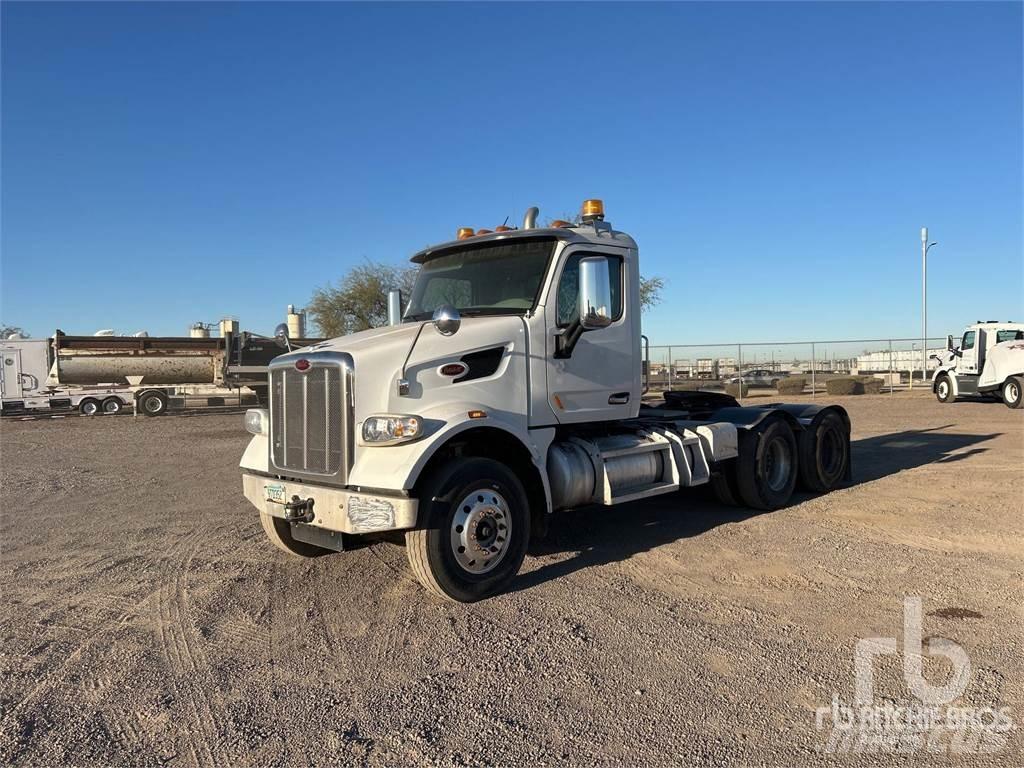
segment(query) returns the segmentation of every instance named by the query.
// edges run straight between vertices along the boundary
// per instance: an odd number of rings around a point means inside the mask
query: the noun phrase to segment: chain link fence
[[[806,380],[806,391],[813,395],[824,391],[828,380],[838,377],[863,376],[881,379],[884,392],[930,385],[929,380],[939,362],[931,355],[942,355],[946,349],[946,337],[928,338],[924,352],[921,339],[898,338],[819,341],[651,345],[645,366],[648,386],[651,390],[680,389],[722,390],[741,381],[751,390],[775,390],[782,378],[800,377]]]

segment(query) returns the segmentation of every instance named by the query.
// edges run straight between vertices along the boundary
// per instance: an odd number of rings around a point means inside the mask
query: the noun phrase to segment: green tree
[[[656,276],[649,278],[640,277],[640,298],[641,310],[645,311],[659,304],[661,300],[661,293],[665,283],[663,278]]]
[[[11,326],[0,323],[0,339],[6,339],[14,334],[25,335],[25,334],[22,328],[17,326]]]
[[[306,311],[325,337],[342,336],[387,324],[387,298],[389,290],[397,288],[402,291],[403,301],[408,300],[416,273],[416,267],[399,267],[373,262],[369,262],[352,268],[336,285],[327,285],[316,289]]]

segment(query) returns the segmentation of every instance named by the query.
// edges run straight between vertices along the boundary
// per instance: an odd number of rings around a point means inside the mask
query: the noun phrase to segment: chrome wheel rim
[[[97,412],[98,408],[97,404],[89,402],[83,405],[81,409],[84,414],[89,415],[93,415]]]
[[[451,523],[450,536],[451,547],[456,561],[463,570],[473,574],[483,574],[492,570],[501,562],[508,550],[512,526],[509,506],[502,494],[491,489],[479,489],[467,495],[457,506]]]
[[[117,413],[120,409],[120,404],[113,402],[108,402],[103,405],[104,412],[109,413]]]
[[[159,413],[162,409],[162,401],[156,397],[149,397],[144,403],[145,410],[151,413]]]
[[[776,438],[770,442],[764,454],[764,479],[771,491],[779,491],[785,488],[790,476],[792,460],[787,444],[782,438]]]
[[[1015,403],[1019,399],[1020,395],[1019,389],[1016,383],[1009,383],[1006,388],[1007,393],[1006,400],[1009,403]]]
[[[944,399],[948,396],[949,390],[949,384],[944,380],[939,383],[938,388],[938,393],[940,398]]]

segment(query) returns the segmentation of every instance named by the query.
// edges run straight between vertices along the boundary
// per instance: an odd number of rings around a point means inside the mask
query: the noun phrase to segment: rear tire
[[[952,402],[954,398],[953,393],[953,387],[952,382],[948,375],[942,373],[935,382],[935,392],[937,399],[940,403],[947,403]]]
[[[406,550],[411,569],[422,585],[439,597],[460,602],[474,602],[500,591],[514,578],[522,564],[530,537],[530,512],[528,498],[519,480],[509,468],[495,460],[484,458],[456,458],[439,467],[425,482],[420,493],[419,520],[421,527],[406,533]]]
[[[712,474],[710,483],[717,501],[723,505],[735,507],[743,505],[736,478],[736,466],[737,460],[733,459],[721,463],[718,470]]]
[[[105,414],[117,414],[121,412],[123,408],[123,403],[119,397],[112,396],[105,399],[102,403],[102,412]]]
[[[101,406],[99,401],[93,398],[86,398],[80,402],[78,408],[81,414],[87,416],[93,416],[99,414],[101,410]]]
[[[291,534],[290,522],[261,512],[260,516],[262,526],[267,537],[277,548],[292,556],[306,558],[316,557],[331,553],[331,551],[308,543],[295,540]]]
[[[798,456],[796,439],[789,424],[782,418],[768,418],[749,431],[740,433],[739,456],[737,460],[737,484],[743,502],[750,507],[763,510],[774,510],[783,506],[789,501],[796,484],[798,473]]]
[[[165,393],[158,391],[151,391],[143,394],[138,400],[138,408],[147,416],[153,417],[162,415],[167,412],[168,404],[168,398]]]
[[[839,414],[833,411],[825,414],[813,429],[806,429],[799,434],[799,486],[804,490],[816,493],[827,493],[838,485],[847,474],[850,460],[850,450],[849,433],[845,422]]]
[[[1007,379],[1004,383],[1002,389],[1002,399],[1005,405],[1010,408],[1017,409],[1024,407],[1024,379],[1018,376],[1014,376]]]

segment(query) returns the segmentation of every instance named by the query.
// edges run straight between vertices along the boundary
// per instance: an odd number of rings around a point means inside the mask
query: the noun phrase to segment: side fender
[[[437,452],[464,433],[482,428],[496,429],[510,436],[528,452],[532,463],[540,476],[549,510],[551,501],[546,469],[547,450],[554,437],[554,429],[528,430],[522,416],[499,411],[474,403],[448,404],[420,413],[427,428],[424,437],[411,443],[376,447],[357,445],[355,461],[349,475],[349,485],[381,489],[408,490],[414,488],[422,472]],[[478,410],[487,414],[482,418],[468,418],[468,412]]]

